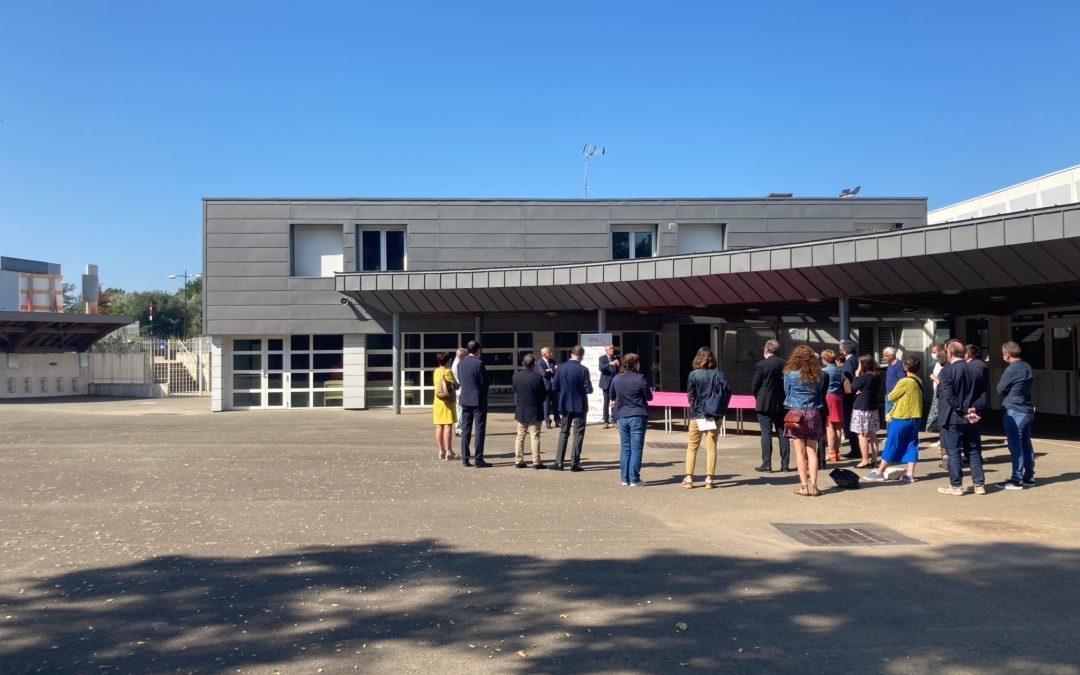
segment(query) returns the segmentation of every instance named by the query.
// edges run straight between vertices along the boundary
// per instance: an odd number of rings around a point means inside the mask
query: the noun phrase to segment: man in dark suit
[[[599,364],[600,379],[599,384],[603,394],[603,402],[602,415],[603,429],[611,428],[610,419],[611,400],[610,389],[612,379],[618,374],[620,361],[613,345],[610,344],[605,347],[605,354],[600,357]]]
[[[974,344],[966,344],[965,348],[964,359],[966,365],[980,382],[981,390],[989,393],[991,389],[991,379],[988,364],[981,358],[981,348]],[[975,425],[967,443],[963,444],[961,448],[964,465],[968,465],[970,461],[971,445],[977,445],[981,453],[981,430],[978,425]]]
[[[845,385],[845,392],[842,398],[844,417],[844,430],[849,446],[849,452],[842,456],[849,459],[856,459],[861,458],[859,435],[852,432],[850,426],[855,398],[854,393],[848,393],[849,385],[854,379],[858,364],[857,343],[846,338],[839,343],[838,350],[844,358],[844,362],[841,368]]]
[[[763,353],[764,359],[756,364],[752,382],[752,391],[755,397],[755,407],[760,427],[762,464],[755,469],[760,472],[772,472],[772,433],[774,428],[779,438],[781,471],[790,471],[790,443],[784,435],[784,425],[783,421],[785,414],[784,402],[783,369],[786,361],[777,355],[779,344],[776,340],[769,340],[764,344]]]
[[[981,448],[975,441],[981,416],[988,403],[989,395],[980,371],[963,361],[965,346],[958,341],[950,341],[946,346],[949,362],[940,372],[937,391],[942,443],[947,453],[950,486],[938,488],[939,493],[957,496],[963,495],[962,458],[962,447],[966,442],[970,448],[970,468],[974,492],[981,495],[986,494]]]
[[[566,448],[571,428],[574,435],[572,450],[571,471],[583,471],[580,463],[588,406],[588,395],[593,392],[589,370],[580,363],[584,355],[584,349],[579,345],[575,345],[570,352],[570,360],[561,365],[555,374],[554,383],[558,398],[558,407],[563,417],[563,421],[556,450],[556,459],[553,468],[557,470],[563,470]]]
[[[512,384],[515,394],[515,419],[517,423],[517,429],[515,445],[515,468],[525,468],[524,449],[526,433],[530,436],[532,453],[533,469],[545,469],[540,458],[540,443],[541,423],[543,419],[547,396],[547,389],[542,377],[535,369],[535,358],[531,353],[524,356],[521,363],[521,369],[514,374]]]
[[[558,408],[557,395],[553,387],[553,381],[558,365],[554,358],[550,347],[544,347],[541,352],[542,357],[539,362],[539,372],[543,379],[547,392],[544,404],[544,419],[548,429],[552,428],[552,416],[555,426],[560,426],[561,420]]]
[[[470,443],[475,427],[476,443],[475,466],[479,468],[492,466],[483,459],[486,430],[486,422],[489,382],[484,365],[480,357],[482,345],[474,339],[466,344],[467,355],[458,365],[460,389],[458,393],[458,401],[462,409],[461,422],[461,456],[464,467],[474,466],[470,461]]]

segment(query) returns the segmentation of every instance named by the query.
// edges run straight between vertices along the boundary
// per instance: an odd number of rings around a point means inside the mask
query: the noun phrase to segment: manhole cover
[[[685,449],[687,443],[665,442],[649,442],[647,444],[649,448],[656,449]]]
[[[873,524],[772,524],[782,533],[801,543],[811,546],[827,547],[834,546],[870,546],[893,545],[926,545],[926,543],[903,535],[891,529]]]

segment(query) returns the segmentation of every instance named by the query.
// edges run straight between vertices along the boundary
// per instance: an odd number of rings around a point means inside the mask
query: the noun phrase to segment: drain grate
[[[772,524],[782,533],[799,542],[810,546],[825,547],[848,546],[915,545],[926,545],[926,543],[903,535],[889,528],[871,524],[781,524]]]
[[[686,443],[667,442],[648,442],[647,446],[652,449],[686,449]]]

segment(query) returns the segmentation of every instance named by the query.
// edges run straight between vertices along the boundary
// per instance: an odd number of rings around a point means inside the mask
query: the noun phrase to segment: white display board
[[[599,359],[606,353],[605,347],[612,342],[612,335],[608,333],[599,333],[595,334],[581,334],[581,344],[584,350],[584,355],[582,364],[588,368],[592,385],[593,392],[589,397],[589,409],[586,418],[586,424],[594,424],[602,421],[603,394],[599,385],[600,378]]]

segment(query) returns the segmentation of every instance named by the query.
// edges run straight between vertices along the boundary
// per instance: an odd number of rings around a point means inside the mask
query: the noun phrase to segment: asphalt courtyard
[[[436,459],[429,412],[321,411],[209,413],[207,400],[82,400],[0,404],[0,672],[53,672],[491,672],[1014,672],[1079,673],[1080,527],[1080,433],[1037,439],[1037,487],[950,498],[935,491],[947,482],[928,448],[916,484],[868,484],[858,491],[827,490],[819,499],[795,496],[795,474],[757,474],[757,435],[730,435],[721,441],[718,490],[680,488],[686,433],[665,434],[655,422],[647,433],[643,488],[619,485],[617,431],[588,428],[583,474],[513,468],[511,414],[492,413],[486,453],[494,468],[472,469]],[[999,436],[987,438],[988,483],[1004,478],[1009,456]],[[544,458],[550,458],[555,433],[544,431]]]

